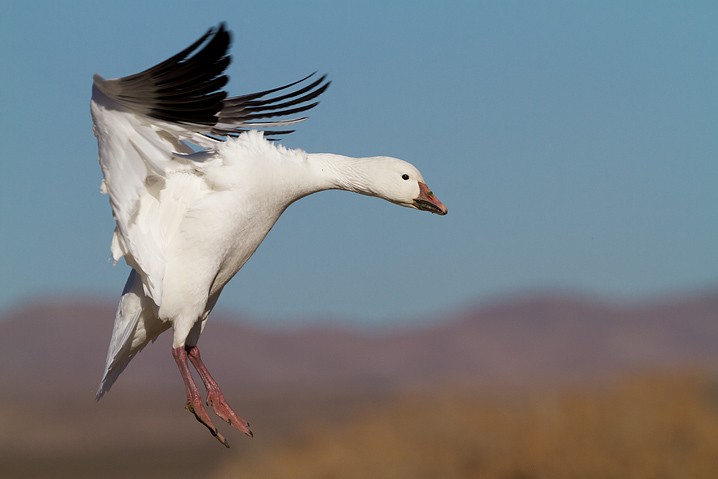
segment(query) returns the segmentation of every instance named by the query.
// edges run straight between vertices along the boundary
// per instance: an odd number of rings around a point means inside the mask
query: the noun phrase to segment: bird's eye
[[[409,180],[409,175],[407,174],[403,174],[402,177],[403,180]]]

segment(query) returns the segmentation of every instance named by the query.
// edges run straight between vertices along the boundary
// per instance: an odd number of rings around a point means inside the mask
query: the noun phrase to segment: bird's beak
[[[440,215],[447,215],[448,210],[441,201],[438,200],[426,184],[422,182],[418,182],[420,191],[418,196],[413,203],[417,209],[431,212]]]

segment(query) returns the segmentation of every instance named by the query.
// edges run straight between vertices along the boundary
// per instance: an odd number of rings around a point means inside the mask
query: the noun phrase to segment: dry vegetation
[[[544,478],[697,479],[718,477],[718,379],[701,376],[664,376],[627,381],[609,386],[546,392],[476,396],[472,395],[442,394],[438,396],[414,395],[398,398],[377,406],[362,407],[340,423],[315,423],[282,442],[227,462],[218,475],[223,479],[238,477],[276,479],[383,478],[406,479],[437,478],[535,479]]]
[[[718,375],[665,375],[635,378],[609,384],[526,391],[506,390],[470,394],[446,391],[388,396],[354,393],[343,395],[289,393],[250,398],[237,392],[242,408],[252,422],[257,437],[251,440],[222,426],[233,447],[226,451],[182,409],[181,397],[148,397],[120,391],[104,403],[53,398],[0,402],[0,478],[139,478],[282,479],[377,478],[592,479],[712,479],[718,476]]]

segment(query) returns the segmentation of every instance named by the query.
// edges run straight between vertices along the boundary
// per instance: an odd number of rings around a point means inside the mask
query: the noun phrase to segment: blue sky
[[[328,73],[333,82],[309,120],[283,142],[288,146],[358,156],[393,155],[415,163],[450,213],[442,218],[344,192],[324,192],[302,200],[288,210],[249,263],[225,289],[218,308],[269,320],[297,321],[318,316],[367,324],[424,318],[471,303],[533,290],[558,290],[628,299],[718,288],[718,5],[714,2],[211,2],[6,2],[0,21],[0,84],[2,149],[0,311],[49,296],[117,299],[128,271],[124,264],[110,265],[108,248],[113,225],[107,199],[98,193],[100,174],[89,112],[92,73],[112,78],[138,72],[179,51],[221,20],[234,32],[229,89],[235,95],[282,84],[316,70]]]

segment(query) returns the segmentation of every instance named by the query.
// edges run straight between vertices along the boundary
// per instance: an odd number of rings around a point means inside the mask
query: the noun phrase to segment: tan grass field
[[[378,404],[360,406],[345,421],[305,424],[301,433],[264,449],[253,456],[227,462],[219,469],[218,478],[251,477],[271,479],[387,478],[402,479],[442,478],[527,479],[687,479],[713,479],[718,476],[718,378],[695,375],[665,375],[627,379],[613,384],[584,388],[474,395],[445,392],[434,394],[406,395]]]
[[[249,417],[257,435],[252,440],[221,426],[233,446],[228,450],[220,446],[189,414],[182,411],[181,392],[173,396],[151,397],[136,393],[116,394],[105,403],[56,397],[34,398],[25,401],[5,400],[0,403],[0,478],[125,478],[296,479],[363,478],[606,479],[713,479],[718,476],[718,377],[714,374],[662,374],[626,378],[598,385],[566,386],[527,390],[507,389],[480,392],[438,391],[373,395],[359,392],[342,395],[290,393],[240,399],[240,410]]]

